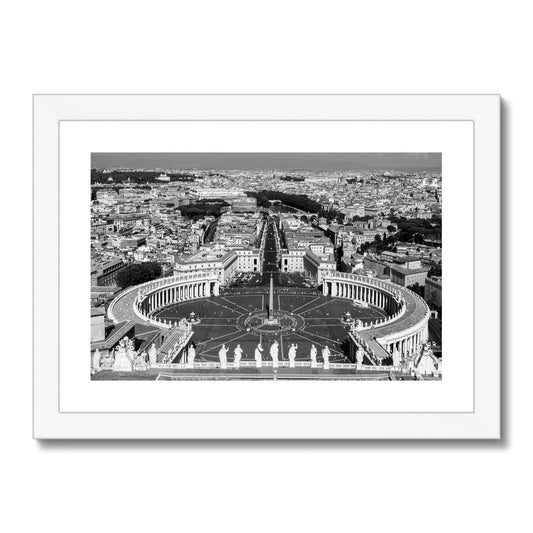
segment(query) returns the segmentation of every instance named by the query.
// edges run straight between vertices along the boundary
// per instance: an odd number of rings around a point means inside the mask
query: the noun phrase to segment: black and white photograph
[[[533,110],[531,60],[531,9],[527,2],[384,2],[276,0],[266,3],[231,0],[128,2],[95,0],[85,8],[71,1],[4,2],[2,112],[3,285],[2,478],[4,486],[0,529],[7,532],[100,533],[281,533],[426,533],[523,531],[531,521],[527,481],[533,474],[532,386],[529,371],[528,229],[533,182],[529,175]]]
[[[87,369],[92,381],[115,380],[189,381],[194,380],[331,380],[432,381],[443,379],[442,311],[442,225],[443,181],[441,153],[96,153],[91,153],[90,183],[91,249],[91,341]]]

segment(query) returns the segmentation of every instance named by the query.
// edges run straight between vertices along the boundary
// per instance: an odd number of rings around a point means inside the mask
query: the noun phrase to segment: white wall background
[[[2,8],[1,154],[2,198],[3,336],[0,398],[3,405],[0,478],[1,498],[0,528],[5,531],[233,531],[467,531],[528,530],[532,458],[530,343],[526,343],[530,313],[524,305],[511,309],[511,295],[528,297],[528,243],[526,214],[530,212],[532,92],[528,2],[403,1],[377,2],[194,2],[184,8],[174,1],[129,2],[95,1],[88,3],[51,1],[43,2],[13,1]],[[31,252],[31,94],[35,92],[344,92],[348,93],[419,92],[500,92],[504,98],[504,211],[508,217],[504,232],[504,303],[506,340],[503,347],[505,440],[500,443],[286,443],[266,444],[87,443],[41,444],[31,440]]]

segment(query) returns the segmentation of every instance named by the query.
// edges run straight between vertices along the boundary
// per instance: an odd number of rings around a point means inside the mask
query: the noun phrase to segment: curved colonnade
[[[108,309],[108,315],[115,323],[124,320],[131,320],[142,323],[154,325],[158,327],[169,329],[179,325],[177,321],[158,320],[154,314],[162,308],[175,303],[207,297],[214,295],[219,296],[220,283],[216,272],[203,272],[184,274],[155,280],[131,287],[120,294],[112,301]]]
[[[356,335],[368,350],[373,352],[378,360],[387,357],[397,351],[404,357],[413,357],[428,339],[428,323],[430,311],[425,301],[415,293],[405,288],[386,282],[354,274],[335,272],[331,272],[324,277],[322,286],[324,295],[330,295],[334,297],[350,299],[355,303],[369,304],[387,313],[387,318],[372,321],[354,328]]]
[[[365,323],[356,323],[352,328],[352,336],[380,361],[397,351],[404,357],[412,357],[428,339],[428,320],[430,315],[429,308],[423,299],[408,289],[385,282],[366,277],[347,273],[333,272],[324,276],[322,287],[323,294],[348,299],[356,304],[371,305],[385,312],[388,317]],[[144,283],[125,290],[112,301],[108,309],[108,315],[115,323],[125,320],[132,320],[138,323],[149,324],[166,329],[184,325],[177,322],[157,319],[154,315],[162,308],[179,302],[219,295],[220,283],[216,272],[204,271],[199,273],[184,274],[160,279]]]

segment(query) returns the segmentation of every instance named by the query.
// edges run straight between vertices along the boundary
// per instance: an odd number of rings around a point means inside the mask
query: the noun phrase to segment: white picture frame
[[[33,112],[33,236],[34,339],[33,436],[38,439],[500,439],[500,96],[492,95],[34,95]],[[370,125],[377,137],[381,128],[411,123],[450,133],[449,123],[464,123],[471,132],[462,143],[464,173],[455,177],[446,176],[443,163],[443,182],[455,183],[457,194],[445,195],[443,203],[456,201],[466,229],[451,229],[453,216],[443,216],[445,249],[450,259],[443,267],[450,270],[443,289],[448,325],[442,338],[457,362],[454,372],[462,377],[466,403],[454,402],[453,386],[446,389],[446,373],[441,382],[421,383],[409,410],[393,410],[395,392],[387,391],[387,402],[354,408],[332,408],[316,411],[279,406],[274,410],[246,411],[238,409],[216,410],[217,393],[208,393],[202,407],[186,406],[176,411],[152,384],[138,383],[153,400],[145,411],[100,407],[91,411],[88,395],[97,390],[88,377],[67,379],[60,369],[61,357],[86,358],[88,313],[77,316],[76,307],[88,308],[88,283],[84,264],[76,278],[79,255],[75,254],[65,264],[65,247],[73,243],[60,242],[65,225],[86,244],[85,230],[74,215],[60,216],[73,211],[88,213],[88,205],[80,205],[70,186],[77,177],[61,175],[61,166],[69,151],[83,158],[92,151],[102,151],[104,130],[120,122],[139,133],[131,142],[131,152],[148,145],[149,128],[172,128],[172,123],[191,124],[253,124],[259,132],[262,124],[306,122],[318,132],[309,152],[329,141],[325,151],[336,151],[331,135],[320,136],[321,129],[335,123]],[[409,134],[390,137],[387,146],[374,151],[404,151]],[[128,151],[125,137],[110,136],[109,151]],[[439,409],[424,409],[424,404],[435,391],[441,395]],[[278,135],[277,151],[294,151],[296,141],[281,141]],[[86,158],[87,182],[79,181],[80,191],[88,191],[90,158]],[[78,303],[69,309],[62,305],[65,292]],[[374,383],[365,383],[365,397],[372,398]],[[116,393],[137,395],[139,389],[127,391],[127,384]],[[238,150],[240,141],[238,131],[230,139]],[[329,384],[351,394],[346,385]],[[116,382],[102,384],[109,390]],[[106,394],[100,387],[94,396]]]

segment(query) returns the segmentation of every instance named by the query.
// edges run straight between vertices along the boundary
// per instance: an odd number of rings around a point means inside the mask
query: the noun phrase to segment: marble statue
[[[399,367],[401,364],[401,355],[398,349],[396,348],[394,348],[392,355],[393,362],[393,366],[395,367]]]
[[[356,352],[356,362],[358,366],[361,366],[363,364],[364,356],[364,351],[360,348],[358,348]]]
[[[101,362],[101,367],[99,367],[103,370],[111,370],[113,367],[114,361],[114,357],[112,353],[108,352],[102,357]]]
[[[420,359],[422,352],[422,348],[423,347],[419,346],[410,357],[406,358],[407,367],[410,371],[415,369],[415,362],[420,360]],[[404,364],[405,366],[405,362],[404,360]]]
[[[363,322],[359,319],[358,318],[355,322],[355,329],[356,331],[360,331],[363,327]]]
[[[426,343],[423,348],[422,354],[420,358],[416,367],[417,371],[423,374],[432,374],[436,372],[436,368],[434,359],[433,352],[430,347],[429,343]]]
[[[187,365],[190,369],[194,367],[194,361],[196,356],[196,352],[195,347],[191,344],[188,349],[187,354]]]
[[[143,351],[142,353],[137,355],[133,360],[133,370],[138,371],[144,371],[148,369],[148,365],[146,361],[146,352]]]
[[[149,363],[151,367],[152,367],[157,364],[157,350],[154,343],[153,342],[148,351]]]
[[[220,364],[222,369],[227,369],[227,355],[228,349],[225,344],[223,344],[218,353],[219,353],[219,358]]]
[[[263,348],[261,344],[259,343],[256,347],[254,354],[255,359],[256,363],[256,367],[259,368],[262,366],[262,356]]]
[[[100,364],[101,354],[98,348],[97,348],[92,357],[92,362],[91,360],[92,365],[92,369],[91,370],[92,374],[93,374],[97,373],[100,369]]]
[[[238,369],[240,366],[240,361],[242,357],[243,351],[239,343],[237,345],[234,350],[234,368]]]
[[[128,336],[125,336],[123,340],[126,351],[130,357],[131,358],[133,357],[133,353],[135,349],[134,342],[134,340],[129,338]]]
[[[331,354],[328,346],[325,346],[322,350],[322,355],[324,363],[323,364],[323,368],[329,371],[330,365],[329,359]]]
[[[272,344],[270,348],[270,355],[272,359],[272,364],[273,368],[277,368],[278,366],[279,346],[279,344],[277,340],[272,343]]]
[[[292,343],[288,351],[289,365],[290,368],[295,368],[296,351],[299,345]]]
[[[313,344],[311,347],[310,351],[311,367],[312,368],[317,368],[317,349],[315,345]]]
[[[133,370],[132,357],[132,347],[127,336],[120,341],[120,342],[115,352],[115,359],[113,365],[113,371],[119,371],[130,372]]]

